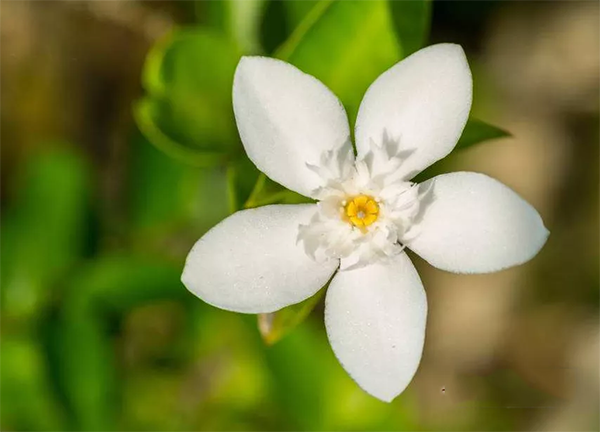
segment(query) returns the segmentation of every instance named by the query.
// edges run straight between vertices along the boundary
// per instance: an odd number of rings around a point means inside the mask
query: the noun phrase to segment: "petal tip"
[[[237,74],[239,70],[250,62],[251,62],[251,56],[241,56],[236,67],[236,74]]]
[[[372,389],[367,389],[359,384],[360,387],[367,393],[373,397],[383,402],[387,403],[391,403],[404,392],[412,381],[414,374],[413,375],[408,382],[403,383],[401,387],[396,387],[396,389],[386,388],[388,389],[378,389],[376,392]]]
[[[432,46],[435,47],[439,47],[439,49],[444,49],[448,51],[449,52],[453,51],[457,54],[466,58],[466,54],[463,47],[460,44],[447,42],[449,43],[442,43],[434,45]]]
[[[466,54],[463,47],[460,44],[448,42],[440,43],[428,46],[414,53],[415,54],[420,53],[418,52],[444,51],[448,54],[456,55],[466,61]]]
[[[433,51],[439,51],[439,57],[446,57],[447,61],[453,62],[454,61],[460,64],[460,68],[472,79],[472,75],[466,54],[462,46],[458,44],[454,43],[440,43],[429,47],[424,49],[430,49]],[[470,99],[472,99],[472,81],[471,84],[471,94]]]
[[[198,285],[198,280],[194,276],[194,272],[192,267],[187,258],[183,270],[181,274],[180,280],[184,287],[192,294],[201,300],[206,301],[201,294],[202,290]],[[188,258],[194,252],[194,248],[188,253]]]
[[[238,64],[238,68],[239,66],[239,65],[248,64],[253,62],[264,57],[260,56],[251,56],[243,55],[245,56],[241,56],[239,61]]]
[[[191,282],[192,282],[189,275],[189,271],[186,269],[189,267],[185,266],[180,278],[181,283],[191,292],[190,286],[191,288]]]
[[[236,69],[236,73],[241,70],[244,70],[250,68],[255,68],[260,67],[263,65],[272,64],[289,64],[279,59],[263,56],[254,56],[244,55],[246,56],[241,56]]]
[[[379,395],[371,393],[368,393],[372,396],[385,403],[389,404],[393,402],[395,398],[399,396],[402,392],[398,393],[388,394],[383,395]]]
[[[242,56],[239,61],[236,68],[234,75],[234,85],[235,87],[235,82],[241,74],[246,74],[250,73],[251,74],[253,70],[260,67],[260,63],[270,59],[265,57],[259,56]]]
[[[539,241],[539,245],[536,252],[535,252],[531,258],[535,257],[541,250],[545,245],[547,242],[550,235],[550,232],[541,219],[541,215],[540,217],[540,221],[541,227]]]

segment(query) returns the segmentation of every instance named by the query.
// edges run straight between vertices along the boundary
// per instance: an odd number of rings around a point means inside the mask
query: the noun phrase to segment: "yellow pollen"
[[[344,207],[345,218],[354,226],[362,230],[376,221],[379,215],[379,205],[372,197],[365,195],[359,195],[348,200]]]

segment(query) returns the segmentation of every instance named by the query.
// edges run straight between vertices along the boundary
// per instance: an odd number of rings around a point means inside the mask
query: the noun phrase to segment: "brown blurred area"
[[[475,82],[474,114],[508,130],[513,136],[467,150],[453,161],[453,169],[483,172],[506,183],[537,208],[551,233],[547,244],[538,257],[526,265],[491,275],[463,276],[433,270],[427,265],[420,266],[430,303],[429,323],[424,361],[416,377],[427,416],[437,418],[441,429],[445,423],[485,424],[485,406],[479,413],[480,419],[464,418],[476,412],[466,408],[480,405],[493,391],[503,395],[502,403],[515,419],[517,430],[597,430],[599,419],[599,331],[598,327],[599,247],[598,203],[599,167],[599,12],[598,2],[507,2],[499,7],[478,43],[479,49],[474,68]]]
[[[11,183],[5,180],[13,178],[13,169],[29,155],[36,152],[38,146],[69,143],[79,143],[101,172],[99,202],[113,207],[102,212],[107,215],[119,215],[118,209],[123,207],[124,165],[128,156],[128,139],[131,132],[132,119],[131,104],[142,92],[140,84],[141,69],[147,52],[157,38],[169,31],[176,21],[178,8],[169,2],[105,1],[9,1],[1,3],[0,39],[2,58],[1,86],[2,160],[2,203],[11,193]]]
[[[514,136],[474,147],[453,158],[452,169],[485,172],[510,186],[539,211],[551,233],[548,243],[536,259],[520,267],[489,275],[456,275],[434,270],[421,260],[414,258],[427,290],[430,308],[424,358],[413,384],[418,395],[419,418],[431,429],[447,429],[446,425],[485,428],[487,416],[506,415],[516,430],[598,430],[600,400],[598,303],[599,275],[599,172],[600,10],[598,2],[503,2],[489,15],[472,52],[466,51],[476,77],[474,115],[508,130]],[[117,216],[126,199],[122,187],[128,154],[127,139],[132,123],[131,104],[140,93],[140,74],[145,55],[154,41],[178,23],[185,23],[184,4],[131,1],[3,1],[0,25],[1,54],[2,202],[10,201],[14,167],[40,144],[48,145],[48,138],[76,142],[99,168],[100,203],[113,209],[104,213]],[[457,39],[471,37],[467,27]],[[452,26],[452,17],[437,17]],[[435,40],[447,36],[435,32]]]

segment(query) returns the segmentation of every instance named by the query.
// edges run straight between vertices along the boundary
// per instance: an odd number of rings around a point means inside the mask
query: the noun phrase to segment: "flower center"
[[[342,208],[345,219],[357,228],[364,228],[372,224],[378,219],[379,213],[379,205],[372,197],[365,195],[359,195],[354,197],[346,203],[344,203],[344,207]]]

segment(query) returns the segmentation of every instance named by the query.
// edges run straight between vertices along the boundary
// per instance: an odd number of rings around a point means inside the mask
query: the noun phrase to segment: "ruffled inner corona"
[[[358,195],[347,201],[342,209],[344,217],[346,220],[359,229],[363,230],[377,220],[379,215],[379,206],[375,199],[367,195]]]

